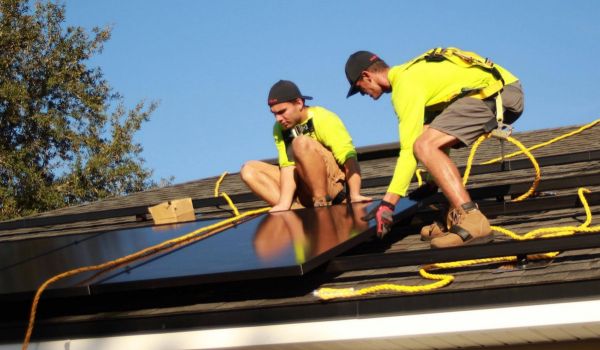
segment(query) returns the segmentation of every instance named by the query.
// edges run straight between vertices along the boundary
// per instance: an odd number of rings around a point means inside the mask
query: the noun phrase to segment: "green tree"
[[[112,90],[99,67],[90,67],[89,59],[102,51],[103,45],[110,37],[111,29],[96,27],[89,33],[81,27],[65,25],[65,5],[49,1],[36,3],[20,0],[0,0],[0,220],[138,191],[156,186],[150,179],[152,171],[144,167],[144,161],[140,155],[143,147],[133,141],[133,136],[156,108],[156,103],[138,103],[131,111],[126,108],[120,95]]]

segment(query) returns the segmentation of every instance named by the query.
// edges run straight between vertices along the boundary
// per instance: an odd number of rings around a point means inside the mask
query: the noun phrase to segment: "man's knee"
[[[256,179],[256,175],[258,172],[258,161],[252,160],[251,161],[247,161],[242,167],[240,171],[240,176],[245,183],[249,183],[254,181]]]
[[[451,147],[460,142],[456,137],[432,128],[429,128],[418,137],[413,145],[413,152],[416,158],[421,161],[426,160],[438,151],[442,151],[446,153],[446,149]]]
[[[295,138],[292,143],[292,149],[295,159],[299,159],[303,157],[316,151],[317,141],[316,141],[308,136],[303,135]]]
[[[418,137],[413,145],[413,152],[415,156],[418,160],[422,161],[427,158],[427,155],[431,152],[433,145],[431,141],[423,135],[419,136],[421,137]]]

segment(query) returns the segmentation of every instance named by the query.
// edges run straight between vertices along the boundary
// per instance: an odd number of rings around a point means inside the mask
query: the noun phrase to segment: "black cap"
[[[346,63],[345,70],[346,76],[350,84],[350,88],[347,95],[347,98],[357,93],[358,91],[356,84],[360,77],[362,72],[366,70],[373,64],[381,60],[377,55],[371,52],[367,51],[358,51],[350,55]]]
[[[268,105],[272,106],[279,103],[291,101],[297,99],[295,98],[300,98],[304,100],[312,100],[312,97],[308,96],[303,96],[300,91],[296,84],[290,81],[286,80],[280,80],[272,86],[269,92],[268,99]]]

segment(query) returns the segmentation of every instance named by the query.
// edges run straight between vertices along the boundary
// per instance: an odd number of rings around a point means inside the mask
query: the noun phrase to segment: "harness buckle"
[[[294,126],[291,130],[291,134],[294,138],[299,136],[302,135],[312,132],[312,123],[306,123],[308,124],[298,125]]]
[[[498,122],[498,127],[495,129],[491,131],[491,135],[496,138],[503,140],[507,140],[511,135],[512,134],[513,128],[511,125],[505,124],[502,122]]]
[[[285,143],[292,143],[293,139],[299,136],[309,134],[315,131],[312,119],[310,119],[304,124],[300,124],[293,127],[287,130],[283,130],[282,133]]]
[[[497,128],[491,131],[492,136],[502,140],[507,140],[512,133],[513,128],[511,125],[503,123],[504,117],[504,111],[501,93],[501,91],[496,94],[495,100],[496,104],[496,114]]]
[[[286,153],[288,160],[294,161],[294,159],[291,144],[296,137],[303,135],[307,135],[315,132],[315,131],[312,119],[309,119],[306,123],[301,125],[297,125],[289,129],[281,131],[283,136]]]

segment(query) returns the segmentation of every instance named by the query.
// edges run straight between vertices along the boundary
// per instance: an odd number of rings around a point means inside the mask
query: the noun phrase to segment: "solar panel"
[[[83,234],[59,236],[50,238],[13,241],[2,242],[0,245],[0,250],[2,254],[0,262],[0,271],[6,270],[18,265],[24,264],[28,261],[37,259],[46,255],[73,247],[84,241],[91,239],[99,235],[100,233],[94,234]]]
[[[63,296],[82,293],[100,293],[112,291],[128,291],[152,287],[170,287],[202,283],[301,275],[362,242],[374,235],[374,222],[364,222],[361,218],[379,202],[371,202],[264,214],[234,226],[206,239],[174,247],[154,255],[99,274],[92,272],[56,283],[52,296]],[[126,255],[152,245],[190,232],[214,222],[200,221],[191,223],[124,230],[95,234],[49,238],[0,244],[0,256],[9,256],[8,264],[2,261],[0,271],[0,297],[18,294],[30,295],[47,278],[73,268],[101,263]],[[396,207],[395,217],[406,215],[416,208],[416,202],[403,198]],[[21,260],[14,255],[31,248],[31,254]]]
[[[189,245],[154,260],[130,266],[115,274],[96,281],[90,286],[92,293],[152,287],[165,287],[203,283],[302,275],[371,237],[374,233],[374,222],[364,222],[361,218],[379,202],[355,203],[350,206],[344,204],[326,207],[265,214],[255,219],[221,233],[197,244]],[[409,213],[409,209],[416,209],[416,202],[404,198],[396,207],[396,217]]]
[[[5,242],[0,243],[0,296],[8,294],[34,291],[47,279],[57,274],[79,267],[97,264],[120,257],[211,224],[218,220],[208,220],[180,224],[138,228],[99,233],[71,235]],[[57,282],[50,288],[73,287],[78,281],[93,274],[89,273],[81,276]]]

